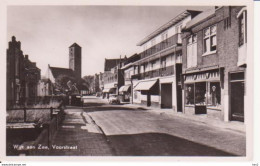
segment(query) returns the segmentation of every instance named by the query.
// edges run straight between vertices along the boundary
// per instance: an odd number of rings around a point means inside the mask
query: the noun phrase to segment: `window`
[[[246,12],[245,10],[239,15],[238,19],[239,23],[239,46],[242,46],[245,42],[246,44]]]
[[[166,57],[163,57],[161,60],[161,66],[162,70],[166,70]]]
[[[151,70],[154,70],[156,67],[156,61],[152,61],[154,62],[151,62]]]
[[[162,34],[161,37],[162,42],[161,46],[162,48],[160,49],[165,49],[168,43],[168,33],[166,32]]]
[[[166,32],[164,32],[161,36],[162,41],[168,42],[166,41],[165,41],[168,37],[168,33]]]
[[[197,65],[197,35],[195,34],[193,35],[192,35],[188,38],[187,47],[187,68],[194,67],[198,66]]]
[[[181,24],[177,26],[176,27],[176,34],[179,33],[181,33],[182,28],[182,24]]]
[[[15,75],[18,76],[19,76],[19,70],[20,72],[19,65],[19,57],[18,55],[15,59]]]
[[[216,32],[217,28],[216,25],[214,25],[205,29],[204,30],[204,36],[203,34],[204,38],[203,41],[204,49],[204,53],[207,53],[205,54],[210,53],[216,51],[217,40],[216,36]]]
[[[198,105],[206,105],[206,82],[198,82],[200,83],[195,83],[195,104]]]
[[[220,82],[195,82],[197,83],[185,84],[185,104],[188,105],[204,105],[208,107],[209,108],[219,108],[221,105],[221,91]]]
[[[147,50],[147,44],[144,44],[143,47],[143,51]]]
[[[194,103],[194,84],[187,84],[185,88],[186,94],[186,105],[193,105]]]
[[[144,66],[144,72],[148,71],[148,63],[145,63]]]
[[[216,107],[220,105],[221,103],[220,83],[218,82],[210,82],[209,85],[209,87],[207,102],[209,106]]]
[[[156,45],[156,39],[155,38],[151,40],[151,46],[152,46]]]

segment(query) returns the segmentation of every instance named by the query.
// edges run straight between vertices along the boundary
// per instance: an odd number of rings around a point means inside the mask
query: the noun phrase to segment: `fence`
[[[31,108],[17,109],[7,110],[7,123],[29,123],[42,122],[46,122],[50,120],[51,120],[52,116],[54,111],[59,111],[59,109],[58,108],[54,108],[50,107],[52,108]]]

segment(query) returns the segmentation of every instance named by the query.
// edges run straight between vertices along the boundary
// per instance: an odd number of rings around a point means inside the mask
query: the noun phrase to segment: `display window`
[[[208,107],[209,108],[219,108],[221,105],[221,91],[220,82],[197,82],[195,83],[185,84],[185,105],[188,106],[197,105],[202,106],[204,105]]]

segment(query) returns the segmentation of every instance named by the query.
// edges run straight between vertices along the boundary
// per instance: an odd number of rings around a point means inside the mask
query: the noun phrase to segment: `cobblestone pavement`
[[[214,125],[210,125],[210,120],[201,121],[190,118],[185,118],[181,116],[176,116],[163,113],[156,113],[156,110],[146,110],[140,107],[135,107],[128,105],[108,105],[105,100],[93,97],[89,97],[85,99],[85,106],[84,110],[88,115],[92,117],[96,124],[100,126],[110,142],[112,147],[115,151],[115,155],[124,156],[149,156],[153,155],[158,156],[246,156],[246,138],[244,130],[235,130],[243,127],[244,123],[233,123],[237,126],[243,126],[241,127],[235,128],[231,125],[227,128],[222,126],[226,123],[222,122],[214,123]]]
[[[65,119],[60,127],[57,132],[52,143],[52,147],[56,145],[59,149],[52,148],[47,155],[56,156],[62,155],[63,156],[109,156],[114,155],[104,135],[100,129],[95,124],[90,117],[79,108],[70,108],[65,110],[66,116],[65,114]],[[69,147],[72,149],[61,149],[63,148],[67,148]]]

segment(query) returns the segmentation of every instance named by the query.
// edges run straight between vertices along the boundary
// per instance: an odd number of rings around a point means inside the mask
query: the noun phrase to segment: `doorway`
[[[165,84],[161,84],[161,108],[172,108],[172,83],[167,83]]]
[[[235,82],[231,82],[231,120],[235,120],[244,122],[244,81],[239,81]]]

